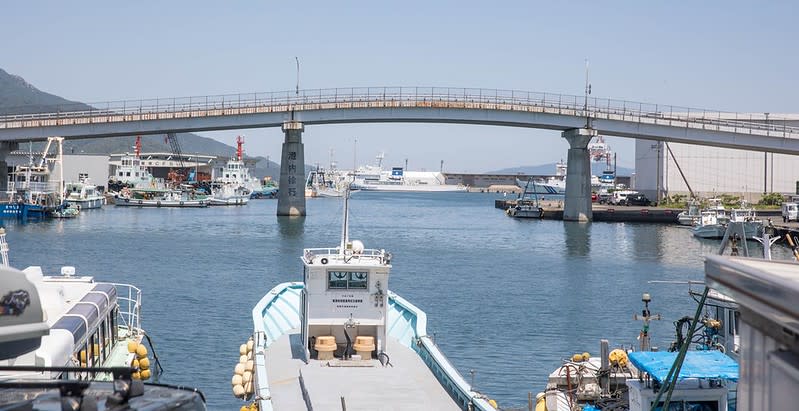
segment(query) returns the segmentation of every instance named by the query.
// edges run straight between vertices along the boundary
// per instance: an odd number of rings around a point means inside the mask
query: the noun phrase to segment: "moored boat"
[[[159,208],[163,207],[178,208],[202,208],[209,206],[209,201],[208,196],[180,190],[158,189],[131,189],[125,188],[115,198],[114,205],[122,207]]]
[[[249,342],[239,347],[241,356],[232,380],[234,396],[255,402],[261,411],[277,409],[375,409],[414,410],[420,407],[439,410],[494,410],[487,399],[471,387],[428,336],[425,312],[389,290],[389,274],[392,267],[390,253],[382,249],[366,249],[361,242],[349,240],[347,224],[347,203],[345,199],[343,232],[340,244],[333,248],[306,248],[301,257],[304,281],[283,283],[273,287],[252,309],[254,332]]]
[[[229,184],[213,184],[211,187],[212,192],[211,196],[207,199],[209,205],[214,206],[224,206],[247,205],[251,197],[249,193],[242,187]]]
[[[79,182],[67,183],[66,186],[66,196],[65,201],[80,210],[101,208],[105,202],[105,198],[98,190],[97,186],[90,184],[87,178]]]
[[[91,367],[133,367],[139,369],[132,375],[136,379],[148,379],[161,369],[158,359],[145,344],[146,335],[140,324],[141,290],[130,284],[98,282],[91,276],[78,276],[74,267],[61,267],[61,276],[46,276],[41,267],[33,266],[19,271],[8,266],[7,248],[4,229],[0,234],[0,247],[3,263],[0,267],[0,317],[0,343],[6,343],[14,337],[42,337],[35,346],[7,344],[0,347],[5,359],[0,361],[0,366]],[[27,372],[0,371],[0,382],[24,377],[49,380],[61,378],[64,371],[57,369]],[[111,373],[86,371],[71,374],[72,378],[109,381]]]

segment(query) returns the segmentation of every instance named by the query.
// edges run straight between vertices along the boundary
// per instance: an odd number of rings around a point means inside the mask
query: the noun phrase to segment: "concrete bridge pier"
[[[304,147],[301,139],[304,128],[303,123],[296,121],[283,122],[282,129],[285,135],[285,139],[282,146],[281,163],[278,197],[277,216],[306,216],[305,184],[304,159]]]
[[[596,130],[588,128],[566,130],[561,135],[571,144],[568,152],[567,165],[566,188],[563,221],[574,221],[587,222],[592,221],[591,180],[590,156],[587,148],[590,140],[598,134]]]
[[[8,165],[6,161],[7,156],[10,152],[18,149],[18,142],[0,142],[0,190],[5,191],[8,187]]]

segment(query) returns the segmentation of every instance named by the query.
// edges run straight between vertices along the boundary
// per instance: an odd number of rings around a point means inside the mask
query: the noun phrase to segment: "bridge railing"
[[[45,107],[45,112],[24,114],[31,108],[19,107],[9,110],[20,114],[7,114],[0,117],[0,128],[11,128],[14,124],[31,120],[68,119],[102,116],[120,116],[142,114],[197,113],[205,116],[226,114],[214,112],[220,110],[266,107],[274,108],[278,111],[320,109],[319,105],[334,105],[326,108],[349,108],[356,103],[375,103],[368,107],[392,106],[391,103],[404,102],[414,106],[423,106],[435,103],[436,107],[508,110],[524,110],[535,107],[541,111],[591,118],[613,119],[636,122],[676,121],[716,129],[725,128],[753,134],[776,135],[799,134],[799,127],[787,126],[782,119],[774,118],[764,121],[745,114],[712,110],[590,97],[552,93],[494,89],[423,87],[358,87],[272,92],[112,101],[88,104],[76,103]]]

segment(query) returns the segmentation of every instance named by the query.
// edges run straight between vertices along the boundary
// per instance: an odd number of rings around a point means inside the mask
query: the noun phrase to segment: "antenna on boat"
[[[0,259],[1,257],[0,264],[4,267],[9,267],[9,259],[8,254],[9,248],[8,244],[6,240],[6,233],[4,228],[0,227]]]

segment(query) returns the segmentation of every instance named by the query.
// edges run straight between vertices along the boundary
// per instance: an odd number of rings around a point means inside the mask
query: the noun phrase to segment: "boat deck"
[[[335,359],[327,361],[312,360],[306,365],[301,359],[302,346],[298,329],[293,329],[270,344],[266,351],[266,361],[273,406],[277,410],[306,410],[299,379],[301,373],[313,409],[342,409],[342,396],[348,410],[416,410],[421,408],[440,410],[456,410],[460,409],[422,360],[414,351],[389,337],[386,351],[390,357],[391,366],[383,367],[378,360],[349,361],[345,363]]]

